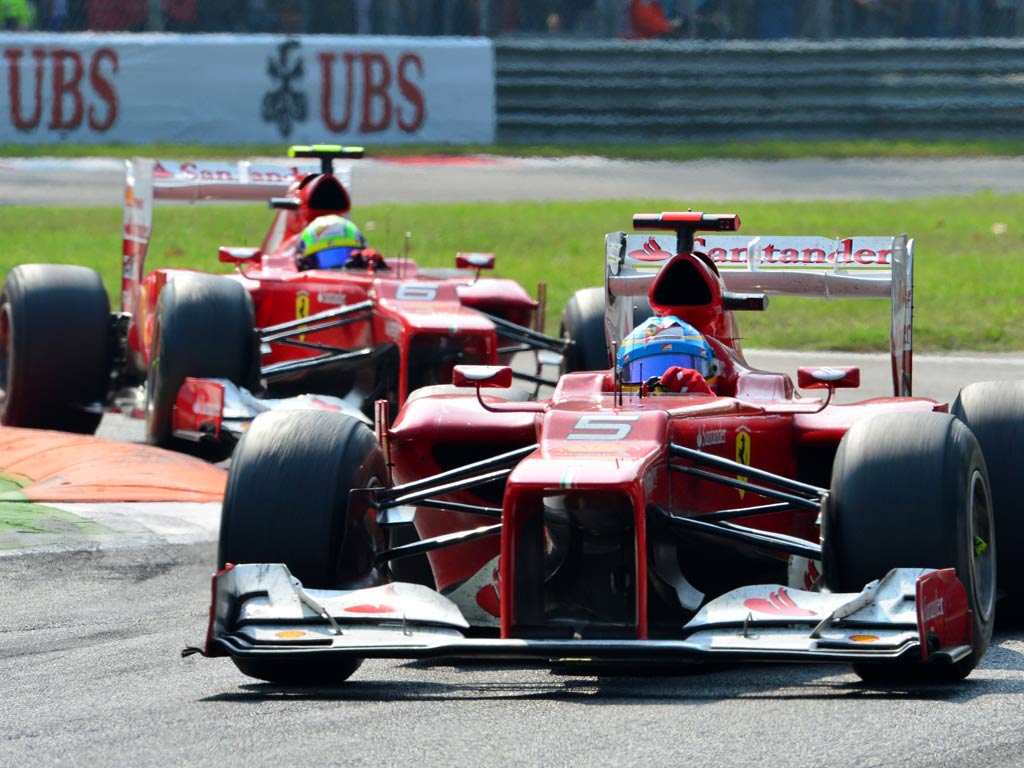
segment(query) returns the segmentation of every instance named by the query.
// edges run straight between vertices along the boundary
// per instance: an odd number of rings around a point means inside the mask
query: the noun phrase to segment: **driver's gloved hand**
[[[672,366],[660,377],[660,385],[666,392],[683,393],[691,393],[714,394],[704,378],[695,370],[678,366]]]

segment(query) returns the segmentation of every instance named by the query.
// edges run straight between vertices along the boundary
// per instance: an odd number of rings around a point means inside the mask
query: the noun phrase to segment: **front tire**
[[[185,448],[174,440],[172,432],[172,412],[179,391],[187,377],[227,379],[242,386],[253,387],[259,362],[254,332],[254,309],[249,295],[239,283],[224,277],[196,273],[178,275],[164,286],[159,295],[150,350],[146,392],[147,405],[145,430],[147,442],[161,447]]]
[[[260,414],[240,441],[232,459],[223,505],[218,551],[219,568],[228,563],[284,563],[306,588],[351,589],[375,586],[387,582],[386,574],[375,565],[375,556],[386,545],[368,496],[359,490],[384,486],[386,469],[383,453],[372,432],[358,420],[342,414],[318,411],[271,412]],[[362,659],[332,658],[318,660],[236,658],[236,666],[248,676],[283,684],[338,683],[356,671]]]
[[[6,277],[0,297],[0,423],[7,426],[49,429],[90,434],[98,427],[108,395],[111,369],[111,320],[108,296],[100,278],[94,270],[74,265],[29,264],[15,267]]]
[[[962,389],[951,408],[951,413],[964,422],[976,437],[984,454],[990,485],[996,528],[1003,552],[1024,552],[1024,503],[1016,486],[1018,468],[1014,459],[1016,452],[1024,443],[1024,382],[1018,381],[973,383]],[[997,577],[1001,592],[1017,597],[1024,595],[1024,577],[1011,556],[997,563]]]
[[[830,493],[823,518],[823,567],[826,586],[836,592],[859,592],[865,585],[897,567],[954,568],[965,588],[974,623],[971,655],[952,665],[926,664],[917,659],[895,664],[854,663],[854,672],[868,682],[947,682],[962,679],[978,664],[987,649],[993,629],[995,607],[996,561],[993,513],[986,470],[980,446],[971,431],[958,419],[944,413],[905,413],[874,416],[855,423],[841,441],[835,460]]]
[[[223,503],[218,554],[219,567],[232,563],[284,563],[306,588],[349,589],[378,585],[386,580],[374,563],[375,554],[383,549],[383,535],[376,523],[376,513],[362,489],[383,487],[387,475],[383,453],[372,432],[358,420],[343,414],[320,411],[270,411],[256,418],[240,441],[232,459]]]

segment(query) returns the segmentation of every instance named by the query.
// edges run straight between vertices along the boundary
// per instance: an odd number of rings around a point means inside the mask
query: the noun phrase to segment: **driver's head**
[[[339,215],[331,214],[318,217],[311,222],[301,233],[297,247],[298,266],[301,270],[316,269],[329,269],[342,267],[350,260],[354,252],[365,248],[367,243],[353,222]]]
[[[717,374],[716,365],[710,345],[696,329],[676,316],[652,317],[634,329],[623,341],[619,350],[617,362],[624,384],[637,384],[648,381],[653,377],[662,377],[669,368],[676,367],[695,370],[703,377],[710,380]]]

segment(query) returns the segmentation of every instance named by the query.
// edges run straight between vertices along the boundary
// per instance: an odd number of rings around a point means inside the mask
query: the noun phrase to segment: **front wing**
[[[210,625],[205,649],[189,648],[184,652],[241,658],[289,657],[313,662],[326,654],[368,658],[423,658],[466,657],[512,660],[592,659],[598,661],[652,661],[687,663],[710,661],[890,662],[905,658],[940,663],[952,663],[970,654],[972,623],[964,588],[952,570],[896,569],[858,593],[819,593],[774,586],[747,586],[708,602],[674,639],[483,639],[466,637],[467,623],[454,603],[429,588],[401,582],[352,591],[305,590],[283,564],[230,566],[214,576]]]
[[[369,426],[373,423],[357,408],[343,399],[327,395],[307,394],[284,398],[272,398],[258,397],[248,390],[226,379],[207,379],[187,377],[178,394],[172,412],[172,432],[175,437],[193,442],[225,440],[236,443],[260,413],[273,410],[321,410],[345,413]]]

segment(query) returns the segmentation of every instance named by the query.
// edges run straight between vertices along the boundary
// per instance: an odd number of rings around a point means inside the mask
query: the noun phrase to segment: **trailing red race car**
[[[173,163],[139,159],[127,162],[121,312],[111,315],[106,291],[94,270],[68,265],[37,264],[16,266],[6,278],[0,305],[0,421],[8,425],[92,432],[109,406],[145,417],[148,442],[166,446],[178,439],[233,442],[256,414],[274,407],[325,408],[371,420],[374,401],[385,400],[395,409],[416,388],[450,382],[455,363],[496,364],[523,350],[560,350],[565,345],[534,330],[543,324],[543,305],[512,280],[479,277],[495,264],[492,254],[457,254],[456,269],[427,270],[405,257],[386,258],[366,246],[354,225],[343,218],[351,206],[344,169],[334,172],[334,160],[361,157],[362,148],[294,147],[290,156],[318,160],[319,167],[208,163]],[[237,275],[214,275],[176,269],[144,270],[156,199],[269,200],[276,215],[260,247],[220,248],[220,261],[238,265]]]
[[[379,418],[376,435],[353,419],[333,414],[270,414],[257,418],[236,449],[226,490],[208,636],[204,648],[185,651],[230,657],[247,676],[285,683],[339,682],[367,657],[586,660],[607,663],[746,661],[843,662],[867,680],[960,680],[980,662],[991,637],[996,601],[996,528],[1003,546],[1019,544],[1021,520],[1008,451],[1024,422],[1024,386],[989,383],[970,385],[951,407],[911,395],[913,241],[899,238],[746,237],[699,233],[737,230],[738,216],[688,213],[637,214],[633,227],[656,234],[612,233],[606,240],[607,341],[616,364],[611,370],[565,374],[548,400],[515,403],[502,398],[512,379],[508,367],[457,367],[456,384],[477,386],[476,394],[438,392],[406,402],[393,424]],[[797,385],[823,397],[800,396],[788,375],[752,369],[739,348],[735,310],[763,310],[769,294],[892,297],[894,396],[847,404],[833,403],[835,388],[858,386],[857,368],[800,368]],[[412,523],[420,541],[388,549],[385,531]],[[646,294],[656,316],[633,329],[632,296]],[[426,552],[430,575],[406,577],[402,565]],[[1001,570],[1002,590],[1021,592],[1019,572]]]

